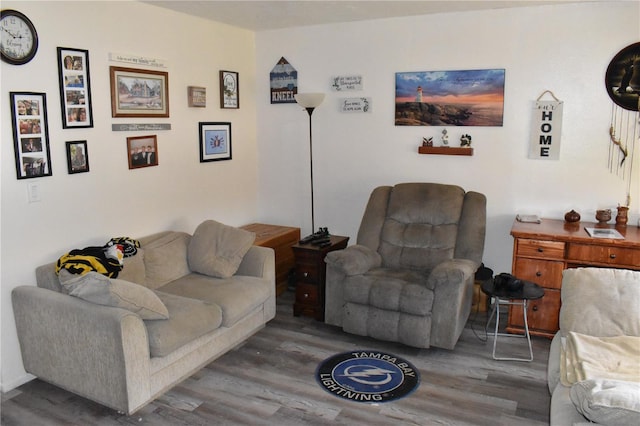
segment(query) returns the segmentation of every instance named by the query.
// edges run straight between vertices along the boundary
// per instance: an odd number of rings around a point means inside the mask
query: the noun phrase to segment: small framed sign
[[[227,71],[220,71],[220,108],[227,109],[239,109],[239,76],[237,72]]]
[[[206,107],[206,88],[204,87],[188,86],[188,107]]]

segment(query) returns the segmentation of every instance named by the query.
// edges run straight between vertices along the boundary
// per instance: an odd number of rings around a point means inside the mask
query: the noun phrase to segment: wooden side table
[[[288,285],[289,277],[294,267],[294,256],[292,246],[298,243],[300,239],[300,228],[273,225],[258,223],[254,223],[240,227],[256,234],[256,239],[254,245],[273,248],[275,253],[276,285],[276,295],[280,295],[287,289]]]
[[[295,316],[304,315],[313,317],[319,321],[324,321],[325,293],[326,265],[324,261],[326,254],[332,251],[346,248],[349,237],[331,235],[330,238],[331,245],[326,247],[320,247],[309,244],[297,244],[293,246],[295,261],[296,295],[293,308]]]

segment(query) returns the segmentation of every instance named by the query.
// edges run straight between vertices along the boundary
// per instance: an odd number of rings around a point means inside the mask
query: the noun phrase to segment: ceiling
[[[210,0],[206,1],[177,1],[150,0],[142,2],[152,4],[175,11],[255,31],[269,30],[296,27],[377,19],[441,13],[472,11],[551,4],[586,2],[596,0],[500,0],[496,1],[482,0],[454,0],[440,1],[436,0],[408,1],[369,1],[365,0],[353,1],[347,0],[335,1],[315,0],[293,1],[247,1],[243,0],[227,1]]]

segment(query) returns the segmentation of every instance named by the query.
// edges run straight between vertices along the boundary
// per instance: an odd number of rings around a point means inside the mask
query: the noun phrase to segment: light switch
[[[41,200],[40,187],[38,183],[29,183],[28,186],[28,197],[29,203],[40,202]]]

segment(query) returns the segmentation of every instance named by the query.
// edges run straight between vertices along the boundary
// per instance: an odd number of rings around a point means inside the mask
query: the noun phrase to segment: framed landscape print
[[[239,76],[237,72],[227,71],[220,71],[220,107],[224,109],[239,109]]]
[[[20,92],[10,92],[11,113],[14,137],[14,148],[17,178],[22,179],[34,178],[52,175],[47,116],[46,93]]]
[[[87,141],[71,141],[66,143],[68,173],[71,174],[89,172],[89,164],[87,148]]]
[[[110,71],[111,100],[112,104],[112,117],[169,117],[168,73],[164,72],[111,66]]]
[[[199,122],[200,146],[200,162],[205,162],[225,160],[231,160],[232,156],[231,129],[231,122]]]
[[[129,169],[133,169],[158,165],[158,156],[157,135],[152,135],[148,136],[127,137],[127,148]]]
[[[93,127],[91,98],[89,64],[89,54],[87,50],[74,49],[57,47],[58,59],[59,81],[63,128],[84,128]]]

